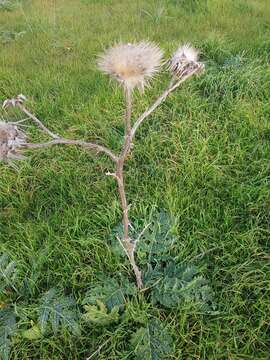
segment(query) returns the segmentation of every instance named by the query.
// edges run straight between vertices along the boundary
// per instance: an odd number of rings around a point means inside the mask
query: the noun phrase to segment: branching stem
[[[125,140],[120,155],[116,164],[116,178],[118,185],[118,191],[120,196],[120,200],[123,213],[123,219],[124,235],[121,244],[125,251],[128,257],[136,278],[137,287],[141,289],[143,284],[142,283],[141,271],[136,264],[135,258],[136,242],[129,237],[129,208],[126,196],[124,181],[124,164],[131,149],[132,141],[135,136],[137,130],[142,123],[167,97],[171,93],[181,85],[185,81],[198,71],[198,68],[178,81],[170,81],[170,82],[167,88],[162,94],[137,120],[132,128],[131,127],[132,99],[132,94],[130,89],[125,89],[126,106],[125,121]]]
[[[132,146],[132,142],[138,129],[145,119],[152,114],[153,111],[175,90],[184,82],[197,73],[201,71],[200,67],[196,69],[180,79],[172,79],[166,89],[146,111],[139,116],[132,127],[131,121],[132,111],[132,89],[128,88],[125,88],[125,95],[126,107],[124,120],[125,126],[125,131],[124,142],[120,154],[117,156],[109,149],[104,146],[93,143],[77,140],[65,139],[54,133],[50,130],[34,115],[23,106],[22,102],[22,98],[18,97],[17,99],[7,100],[6,103],[17,107],[25,114],[36,123],[39,128],[53,139],[53,140],[43,143],[26,143],[21,145],[23,148],[34,149],[46,148],[55,145],[73,145],[80,146],[93,151],[96,153],[104,153],[115,163],[114,171],[105,174],[111,176],[117,180],[119,197],[123,215],[123,226],[124,230],[123,239],[118,239],[129,260],[131,266],[136,278],[137,287],[142,290],[142,281],[141,272],[136,263],[135,257],[136,247],[136,239],[130,239],[129,205],[126,196],[124,176],[124,165],[131,150]]]
[[[174,82],[171,81],[166,89],[157,99],[144,113],[140,115],[138,119],[136,121],[131,131],[131,142],[134,137],[136,132],[141,124],[166,98],[184,82],[190,78],[196,73],[197,73],[202,69],[198,68],[197,68],[179,80]]]
[[[105,147],[97,144],[83,141],[79,140],[74,140],[62,138],[58,138],[44,143],[26,143],[22,145],[23,148],[32,149],[38,149],[50,147],[54,145],[62,145],[60,144],[69,145],[75,145],[83,147],[87,149],[92,150],[96,153],[104,153],[110,157],[112,161],[117,162],[118,158],[112,151]]]

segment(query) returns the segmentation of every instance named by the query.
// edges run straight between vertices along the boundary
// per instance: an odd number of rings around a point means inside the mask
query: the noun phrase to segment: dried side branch
[[[24,102],[28,99],[23,95],[21,94],[14,98],[4,100],[3,107],[4,109],[10,107],[16,107],[18,108],[32,120],[36,123],[38,127],[48,135],[54,139],[56,139],[60,138],[59,136],[48,129],[37,117],[24,107]]]
[[[184,82],[190,78],[195,74],[201,71],[201,68],[196,68],[191,72],[186,75],[179,80],[175,82],[174,83],[170,82],[168,87],[167,88],[157,100],[139,117],[132,128],[131,133],[131,142],[135,135],[135,134],[139,127],[142,123],[166,98]]]
[[[125,128],[126,126],[125,135],[128,136],[129,136],[131,132],[131,122],[132,104],[132,90],[128,88],[126,88],[125,91],[126,105],[125,122]]]
[[[16,106],[25,114],[36,123],[39,128],[48,135],[54,139],[59,139],[60,137],[60,136],[54,133],[45,126],[36,116],[29,111],[20,103],[16,103]]]
[[[50,146],[63,144],[68,145],[75,145],[83,147],[92,150],[96,153],[100,153],[100,152],[104,153],[110,157],[114,162],[118,162],[118,157],[109,149],[104,146],[93,143],[77,140],[66,139],[61,137],[57,134],[54,133],[50,130],[33,114],[23,105],[27,98],[23,95],[19,95],[15,98],[4,100],[3,108],[12,106],[18,108],[32,120],[33,120],[40,129],[46,134],[53,138],[54,140],[43,143],[27,143],[25,142],[19,146],[23,148],[36,149],[50,147]]]
[[[43,143],[26,143],[22,145],[23,148],[30,149],[37,149],[50,147],[54,145],[62,145],[60,144],[69,145],[75,145],[83,147],[87,149],[91,149],[92,150],[96,153],[104,153],[110,157],[112,161],[117,162],[118,158],[112,151],[105,147],[97,144],[83,141],[79,140],[72,140],[63,138],[59,138]]]

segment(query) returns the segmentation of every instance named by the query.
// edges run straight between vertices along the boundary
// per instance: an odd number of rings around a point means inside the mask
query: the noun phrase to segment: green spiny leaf
[[[138,243],[136,252],[140,263],[149,263],[157,258],[160,260],[166,260],[169,252],[174,244],[175,239],[172,233],[173,221],[170,215],[164,210],[155,213],[151,216],[150,220],[146,222],[147,226]],[[126,260],[126,256],[117,238],[122,238],[123,234],[123,226],[121,222],[114,229],[110,238],[110,244],[115,255]],[[134,224],[130,229],[130,235],[132,239],[136,240],[144,227],[142,224]]]
[[[46,329],[52,304],[53,304],[54,298],[56,295],[56,289],[52,288],[44,294],[41,300],[41,305],[39,311],[39,323],[41,331],[41,333],[44,333]]]
[[[139,329],[132,335],[131,342],[132,347],[134,351],[137,360],[163,360],[167,359],[172,352],[172,339],[169,333],[165,330],[161,321],[157,319],[152,319],[147,322],[146,326]]]
[[[20,32],[6,31],[0,31],[0,41],[4,44],[6,44],[17,40],[22,37],[25,33],[25,31]]]
[[[83,304],[90,304],[95,305],[99,301],[103,302],[107,307],[111,311],[115,306],[120,307],[124,305],[126,300],[126,295],[133,295],[136,293],[136,289],[135,285],[130,283],[127,279],[122,279],[122,284],[119,284],[117,280],[113,278],[107,278],[97,285],[90,288],[86,294],[86,296],[83,301]]]
[[[155,303],[159,303],[169,308],[177,307],[182,302],[189,303],[197,306],[201,311],[210,312],[215,308],[212,291],[208,284],[208,281],[201,275],[196,267],[192,266],[180,265],[171,260],[163,269],[159,264],[155,268],[149,267],[144,276],[144,281],[145,287],[149,287],[152,288],[152,298]]]
[[[56,333],[61,325],[61,326],[69,329],[74,335],[79,336],[80,334],[80,328],[78,322],[78,313],[75,304],[74,300],[70,297],[61,295],[57,290],[53,288],[46,292],[42,298],[39,310],[39,324],[42,335],[46,330],[50,322],[52,330]]]
[[[137,248],[137,255],[141,263],[149,263],[158,258],[158,260],[166,260],[167,256],[173,245],[175,241],[175,239],[172,233],[173,222],[171,217],[166,211],[162,210],[161,211],[153,215],[150,224],[146,230],[142,237],[138,243]]]
[[[2,254],[0,257],[0,293],[4,291],[7,287],[11,287],[16,290],[15,283],[14,285],[16,275],[15,270],[16,266],[16,262],[14,261],[9,262],[9,256],[6,254]]]
[[[9,308],[4,308],[6,309],[0,309],[0,356],[1,354],[3,360],[8,360],[11,346],[11,337],[15,335],[16,331],[16,319],[15,314],[13,310]]]
[[[119,307],[115,306],[113,308],[111,312],[108,312],[107,308],[105,304],[98,300],[96,301],[98,305],[85,305],[84,308],[86,312],[87,313],[83,314],[83,318],[86,322],[90,322],[96,324],[96,325],[105,326],[110,324],[119,320]]]
[[[116,256],[120,258],[124,261],[127,261],[127,258],[125,253],[121,245],[120,244],[118,239],[122,239],[123,237],[124,232],[123,231],[123,226],[122,222],[121,222],[114,227],[111,234],[110,235],[109,239],[110,247],[115,255]],[[131,227],[130,230],[130,237],[134,239],[137,237],[137,234],[134,228]]]
[[[30,340],[36,340],[41,338],[42,336],[40,329],[41,328],[37,325],[33,325],[32,327],[22,332],[21,335],[24,338]]]

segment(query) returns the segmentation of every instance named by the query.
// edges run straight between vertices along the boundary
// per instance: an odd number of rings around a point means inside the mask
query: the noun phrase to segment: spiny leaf
[[[173,342],[171,337],[169,333],[165,330],[161,321],[157,319],[150,319],[145,326],[137,330],[132,336],[131,341],[131,345],[135,353],[136,359],[141,360],[163,360],[167,359],[172,352],[173,348],[172,347]]]
[[[41,338],[42,336],[40,329],[41,328],[37,325],[35,325],[33,326],[27,330],[23,331],[21,334],[22,337],[29,340],[36,340]]]
[[[230,57],[225,59],[223,66],[224,67],[239,67],[243,64],[244,58],[243,60],[243,55],[238,54],[234,56],[230,56]]]
[[[130,283],[127,279],[123,278],[120,285],[115,278],[107,278],[97,285],[90,288],[86,294],[86,296],[83,301],[83,304],[90,304],[95,305],[99,301],[103,302],[107,307],[111,311],[115,306],[120,307],[124,305],[126,300],[127,295],[136,295],[136,289],[135,285]]]
[[[0,309],[0,354],[2,358],[0,359],[4,360],[8,360],[11,346],[11,337],[15,335],[16,331],[16,319],[15,314],[13,310],[9,308],[4,308],[6,309]]]
[[[16,289],[14,284],[16,275],[15,273],[16,263],[15,261],[10,261],[9,263],[9,256],[6,254],[2,254],[0,258],[0,293],[6,289],[7,287],[11,287],[15,289]]]
[[[49,316],[51,309],[51,304],[53,304],[54,298],[56,295],[56,289],[52,288],[44,294],[41,301],[41,305],[39,311],[40,311],[39,316],[39,322],[42,334],[43,333],[45,332],[49,317]]]
[[[46,330],[50,322],[52,330],[56,333],[60,326],[67,328],[75,335],[80,336],[80,328],[78,322],[78,312],[75,305],[75,301],[70,297],[61,295],[56,289],[52,288],[47,292],[44,295],[41,300],[39,311],[39,324],[42,335]]]
[[[172,233],[173,223],[173,218],[164,210],[154,213],[146,223],[147,224],[146,228],[139,241],[138,241],[136,253],[140,263],[148,263],[158,258],[158,260],[166,260],[169,252],[174,244],[175,239]],[[126,256],[117,238],[122,238],[123,234],[123,226],[122,223],[116,226],[113,231],[110,238],[110,244],[115,255],[126,260]],[[130,237],[135,240],[138,239],[140,233],[145,226],[134,224],[130,228]]]
[[[97,325],[104,326],[108,325],[119,320],[119,307],[115,306],[113,308],[111,312],[108,312],[107,308],[105,304],[98,300],[97,301],[97,305],[85,305],[84,308],[86,312],[87,313],[83,314],[83,319],[87,322],[91,322]]]
[[[142,237],[138,243],[137,248],[137,255],[141,262],[145,262],[149,263],[154,260],[158,258],[158,260],[166,260],[167,256],[173,245],[176,240],[172,234],[173,221],[170,215],[166,211],[162,210],[152,216],[151,222]]]
[[[199,311],[210,312],[216,308],[213,301],[213,294],[207,280],[201,275],[199,275],[199,270],[193,266],[180,265],[171,260],[163,269],[159,264],[153,268],[150,266],[144,276],[144,281],[145,287],[150,287],[152,291],[151,295],[154,303],[159,303],[169,308],[177,307],[182,302],[189,302],[201,310]]]

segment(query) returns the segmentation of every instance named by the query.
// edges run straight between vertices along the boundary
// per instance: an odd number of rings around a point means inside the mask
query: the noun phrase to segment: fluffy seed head
[[[7,123],[0,121],[0,161],[4,161],[22,159],[25,157],[18,150],[23,143],[25,143],[26,139],[26,135],[20,130],[18,128],[15,124],[9,123]]]
[[[99,57],[98,64],[99,68],[105,73],[108,74],[117,80],[125,87],[132,90],[137,87],[139,90],[143,91],[144,87],[160,68],[162,57],[162,50],[154,44],[149,42],[140,42],[138,43],[119,44],[108,49],[104,54]]]
[[[197,62],[198,60],[199,52],[189,44],[184,44],[184,45],[178,48],[174,55],[174,57],[178,58],[179,59],[185,60],[188,62]]]
[[[196,70],[196,68],[199,73],[202,69],[203,71],[204,66],[202,63],[198,62],[199,52],[189,44],[184,44],[183,46],[179,47],[173,55],[169,62],[169,69],[174,77],[181,78]]]

